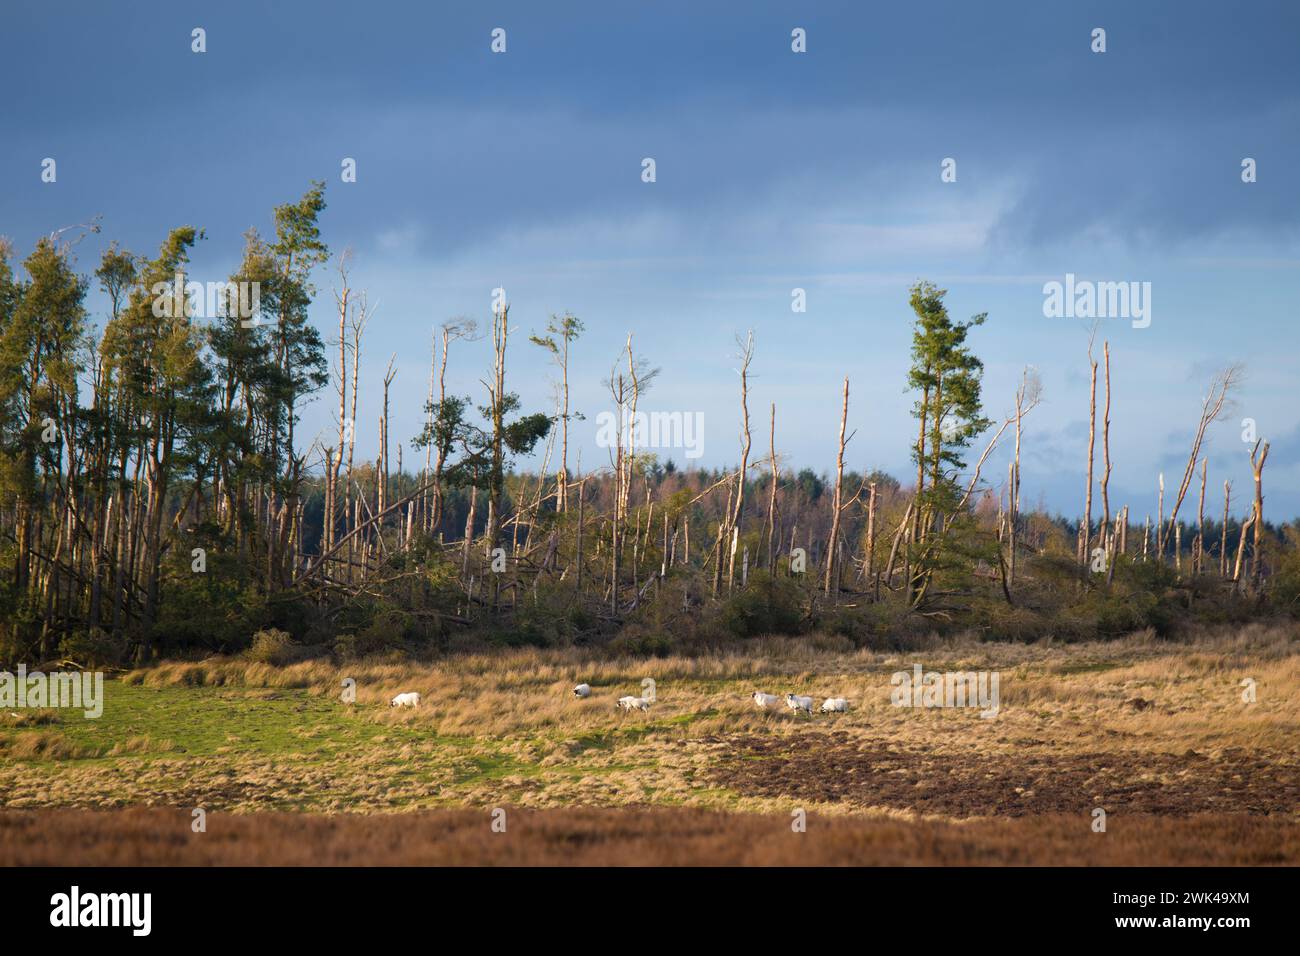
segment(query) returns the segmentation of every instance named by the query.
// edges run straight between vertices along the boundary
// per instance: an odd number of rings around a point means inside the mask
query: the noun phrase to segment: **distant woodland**
[[[989,639],[1093,638],[1150,628],[1170,637],[1186,626],[1296,613],[1300,590],[1297,524],[1270,523],[1265,511],[1267,441],[1246,445],[1234,475],[1210,475],[1203,447],[1208,427],[1228,413],[1243,370],[1224,367],[1182,424],[1188,437],[1185,468],[1150,480],[1155,507],[1110,496],[1112,417],[1140,413],[1111,400],[1111,343],[1093,339],[1079,361],[1091,374],[1088,392],[1054,399],[1087,407],[1092,429],[1079,470],[1079,514],[1062,519],[1022,507],[1020,465],[1042,386],[1027,368],[1015,394],[987,401],[968,333],[986,319],[949,317],[942,290],[921,282],[911,290],[912,351],[898,358],[898,382],[914,395],[913,472],[895,476],[852,468],[851,382],[845,378],[838,421],[789,423],[751,391],[750,369],[763,358],[752,335],[737,341],[736,460],[727,470],[683,470],[621,427],[606,462],[580,472],[569,447],[580,413],[569,406],[569,356],[583,347],[581,318],[565,313],[522,331],[504,301],[480,324],[461,318],[434,329],[424,428],[414,437],[388,433],[390,371],[381,382],[359,382],[370,308],[367,292],[350,286],[348,253],[331,254],[320,233],[325,187],[314,183],[302,198],[274,209],[274,234],[247,233],[241,264],[213,314],[187,287],[187,258],[203,232],[189,225],[171,230],[152,254],[110,246],[91,274],[79,273],[74,248],[93,224],[42,238],[25,257],[5,242],[0,254],[0,661],[132,664],[169,656],[245,652],[273,662],[324,654],[436,653],[497,645],[592,645],[643,655],[708,647],[765,634],[831,634],[860,645],[889,646],[928,632],[975,631]],[[603,386],[618,420],[635,424],[657,375],[630,336]],[[555,369],[555,406],[528,410],[510,388],[510,358],[521,349],[543,349]],[[823,473],[783,468],[779,435],[792,426],[837,436],[837,459]],[[375,459],[355,455],[358,432],[373,439],[375,425],[355,422],[360,388],[383,398]],[[329,402],[337,429],[306,438],[297,427],[306,402]],[[450,394],[446,370],[461,363],[484,373],[478,395]],[[325,286],[338,321],[324,334],[307,316]],[[84,302],[95,286],[107,297],[108,314],[92,318]],[[1011,460],[1006,473],[989,474],[986,464],[999,445]]]

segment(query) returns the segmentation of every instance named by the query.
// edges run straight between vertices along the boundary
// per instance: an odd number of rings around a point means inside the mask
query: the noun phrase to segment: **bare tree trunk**
[[[489,390],[491,401],[490,405],[492,429],[491,444],[492,457],[488,479],[487,525],[485,530],[486,548],[488,554],[497,547],[501,524],[504,499],[504,430],[505,398],[505,359],[509,328],[508,324],[509,304],[502,304],[494,315],[492,340],[494,357],[493,380]]]
[[[1111,461],[1109,451],[1109,433],[1111,402],[1110,356],[1108,340],[1103,342],[1105,398],[1103,417],[1103,472],[1100,485],[1103,511],[1103,528],[1110,529],[1111,518],[1108,490],[1108,486],[1111,473]],[[1102,542],[1108,556],[1112,550],[1109,538]],[[1105,532],[1109,536],[1109,530]]]
[[[1257,588],[1262,583],[1263,567],[1262,557],[1263,513],[1262,473],[1269,451],[1269,442],[1258,440],[1251,452],[1251,460],[1255,493],[1254,502],[1255,519],[1254,532],[1254,543],[1251,560],[1251,576],[1254,584]]]
[[[380,448],[378,484],[377,511],[383,513],[386,509],[388,497],[389,473],[388,429],[389,411],[389,398],[390,386],[396,374],[394,367],[395,353],[391,358],[383,380],[382,412],[379,423],[380,431]],[[382,534],[382,528],[377,530]]]
[[[1091,529],[1095,443],[1096,409],[1096,392],[1098,363],[1092,357],[1092,341],[1090,337],[1088,354],[1090,369],[1090,403],[1089,436],[1087,459],[1087,484],[1083,522],[1078,544],[1079,554],[1079,563],[1084,566],[1088,564]]]
[[[437,337],[436,332],[431,336],[431,355],[428,394],[426,404],[425,457],[421,483],[427,486],[431,485],[433,447],[437,443],[434,434],[434,403],[437,374]],[[421,531],[426,534],[432,534],[431,517],[432,488],[428,487],[421,500],[420,512],[421,516]]]
[[[739,372],[741,380],[742,427],[742,451],[740,467],[737,480],[737,489],[732,510],[728,522],[733,540],[728,562],[728,591],[732,589],[734,581],[736,550],[736,541],[743,514],[745,499],[745,488],[748,466],[748,458],[751,448],[751,438],[748,407],[747,373],[753,354],[753,335],[752,330],[744,342],[737,341],[741,347],[740,358],[741,366]]]
[[[327,462],[326,503],[322,541],[322,555],[331,549],[335,539],[336,514],[338,506],[338,478],[344,455],[344,448],[349,436],[347,424],[348,361],[347,322],[349,313],[351,291],[349,286],[347,270],[350,251],[346,250],[340,255],[338,267],[342,289],[335,293],[339,310],[337,387],[338,407],[337,457]]]
[[[360,494],[354,495],[354,455],[356,439],[356,422],[359,374],[361,362],[361,348],[363,333],[370,316],[366,294],[363,290],[351,321],[352,347],[352,371],[349,415],[347,421],[350,426],[346,431],[347,447],[346,475],[343,512],[345,516],[345,526],[349,513],[353,520],[352,529],[344,527],[343,532],[347,536],[360,525]],[[354,578],[354,556],[356,549],[352,540],[349,536],[347,578],[350,584]],[[351,498],[352,507],[348,507]]]
[[[1228,561],[1227,530],[1229,516],[1231,493],[1231,481],[1224,479],[1224,504],[1220,546],[1219,565],[1219,572],[1221,577],[1227,577]]]
[[[462,578],[468,579],[470,555],[473,541],[477,502],[477,478],[470,490],[470,501],[465,528],[462,551]]]
[[[1018,563],[1021,469],[1021,458],[1023,417],[1041,400],[1041,381],[1036,372],[1031,376],[1029,368],[1022,371],[1022,382],[1016,393],[1015,422],[1015,445],[1008,501],[1009,523],[1009,559],[1006,574],[1008,590],[1014,585]]]
[[[1240,582],[1242,573],[1244,552],[1249,530],[1256,523],[1257,511],[1253,507],[1251,515],[1242,526],[1237,550],[1232,579],[1234,587]]]
[[[887,587],[892,587],[893,575],[896,559],[901,542],[905,536],[910,533],[910,523],[916,503],[914,499],[908,504],[898,528],[893,537],[890,552],[884,572],[884,580]],[[907,580],[906,571],[904,573],[905,585]]]
[[[570,413],[570,399],[568,375],[570,336],[566,333],[561,335],[562,357],[561,363],[563,408],[561,418],[561,459],[557,482],[557,510],[561,513],[566,513],[568,505],[568,477],[567,466],[568,424]]]
[[[1179,510],[1194,476],[1195,467],[1208,425],[1220,419],[1226,411],[1228,398],[1240,378],[1241,366],[1233,365],[1218,372],[1212,379],[1207,395],[1203,400],[1201,413],[1194,436],[1188,460],[1169,519],[1170,527],[1176,522]],[[1167,535],[1159,540],[1167,540]]]
[[[1165,551],[1165,529],[1163,505],[1164,499],[1164,476],[1162,472],[1158,476],[1159,491],[1158,496],[1158,517],[1156,535],[1156,542],[1157,560],[1163,563]]]
[[[846,440],[846,429],[849,392],[849,380],[847,375],[844,380],[842,412],[838,442],[836,480],[833,502],[832,520],[825,567],[824,593],[829,597],[838,592],[838,581],[835,557],[835,546],[838,539],[841,516],[842,498],[843,463]]]
[[[864,573],[867,586],[872,588],[875,598],[879,598],[878,578],[875,577],[874,564],[876,529],[877,501],[877,483],[873,480],[869,485],[868,510],[864,564]]]
[[[770,444],[770,457],[771,483],[769,491],[769,500],[767,536],[768,568],[769,575],[775,575],[776,558],[774,541],[777,488],[779,479],[775,449],[775,402],[771,404]]]
[[[1198,509],[1198,530],[1194,545],[1193,556],[1193,574],[1198,575],[1202,573],[1203,555],[1204,548],[1205,498],[1208,469],[1208,459],[1203,458],[1201,464],[1201,479]]]
[[[462,322],[449,322],[442,325],[442,352],[438,370],[438,406],[440,414],[445,405],[446,401],[446,374],[450,340],[473,337],[476,325],[471,321],[467,320]],[[442,478],[446,462],[445,457],[445,449],[439,441],[433,468],[433,476],[431,494],[431,514],[429,518],[429,529],[431,533],[439,527],[442,518],[443,502]]]
[[[580,596],[582,592],[582,572],[583,568],[582,557],[585,518],[584,505],[585,479],[579,478],[577,483],[579,492],[578,503],[578,522],[575,553],[575,588]]]

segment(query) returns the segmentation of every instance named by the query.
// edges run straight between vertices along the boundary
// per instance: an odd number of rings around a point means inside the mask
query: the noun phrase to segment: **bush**
[[[124,639],[112,637],[101,628],[96,627],[87,632],[77,632],[64,637],[61,646],[62,654],[68,659],[75,661],[87,668],[116,665],[121,662],[126,652],[126,643]]]
[[[791,579],[771,576],[764,572],[757,572],[751,576],[748,587],[736,592],[724,601],[718,612],[718,624],[732,636],[745,638],[763,635],[794,635],[805,631],[805,616],[799,587]]]
[[[272,628],[255,632],[249,649],[245,653],[246,659],[260,663],[278,665],[290,663],[294,657],[295,649],[291,635],[284,631]]]
[[[383,607],[376,611],[369,625],[353,633],[341,635],[335,645],[336,652],[342,657],[352,659],[382,654],[402,649],[412,625],[411,615],[394,608]]]
[[[1270,581],[1270,597],[1277,608],[1283,612],[1292,615],[1300,614],[1300,551],[1296,546],[1300,544],[1294,529],[1288,529],[1288,538],[1293,547],[1279,555],[1276,570]]]
[[[187,549],[182,563],[179,559],[169,567],[152,636],[153,647],[161,654],[170,656],[199,649],[219,653],[234,653],[247,647],[249,635],[280,622],[269,615],[266,599],[251,583],[248,568],[235,557],[214,552],[208,553],[206,573],[198,574],[191,571]]]

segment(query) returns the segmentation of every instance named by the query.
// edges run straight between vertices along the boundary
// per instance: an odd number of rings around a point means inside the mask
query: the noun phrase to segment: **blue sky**
[[[906,473],[910,397],[904,391],[910,321],[906,290],[919,277],[947,287],[953,316],[990,315],[970,341],[986,363],[985,400],[991,418],[1007,413],[1022,368],[1039,368],[1045,400],[1028,421],[1023,483],[1027,501],[1072,514],[1081,509],[1087,428],[1087,321],[1043,317],[1043,283],[1065,277],[1152,283],[1151,327],[1103,319],[1097,337],[1110,339],[1114,382],[1112,499],[1139,516],[1154,508],[1157,472],[1176,485],[1209,374],[1231,359],[1248,369],[1233,418],[1210,430],[1210,485],[1232,478],[1243,514],[1250,482],[1240,419],[1251,416],[1272,446],[1265,483],[1271,517],[1300,514],[1300,417],[1293,378],[1300,338],[1300,65],[1295,54],[1300,12],[1296,4],[1114,3],[394,3],[47,3],[6,0],[0,44],[0,231],[26,252],[40,234],[101,214],[105,231],[76,247],[87,273],[109,239],[151,253],[173,225],[204,227],[191,277],[218,281],[232,270],[249,226],[269,232],[272,206],[299,197],[313,178],[328,182],[323,234],[333,250],[354,249],[353,283],[380,305],[366,340],[358,450],[372,455],[383,368],[396,353],[393,439],[407,439],[421,427],[432,326],[458,314],[488,319],[492,288],[504,285],[512,305],[511,380],[528,409],[551,410],[551,368],[526,335],[566,308],[588,323],[573,357],[574,406],[588,415],[574,433],[586,469],[608,461],[596,442],[596,415],[610,405],[602,384],[629,331],[640,354],[663,371],[644,402],[649,409],[704,412],[706,465],[739,459],[735,335],[755,330],[752,406],[764,450],[768,403],[778,403],[777,445],[791,467],[833,467],[842,377],[852,380],[848,466]],[[483,341],[452,351],[452,388],[479,397],[491,350]],[[314,317],[330,334],[333,273],[321,271]],[[325,396],[304,410],[304,434],[330,427],[331,403]],[[42,158],[58,159],[58,183],[40,182]],[[357,183],[340,182],[342,158],[357,159]],[[792,28],[807,30],[807,53],[790,52]],[[190,52],[193,27],[207,30],[207,53]],[[1258,182],[1241,182],[1242,158],[1258,161]],[[807,290],[807,313],[791,313],[793,287]],[[957,182],[940,182],[943,158],[957,159]],[[1107,52],[1090,51],[1092,28],[1107,30]],[[507,52],[492,54],[490,32],[506,29]],[[642,158],[656,159],[657,182],[641,182]],[[994,456],[986,474],[1001,481],[1006,458]]]

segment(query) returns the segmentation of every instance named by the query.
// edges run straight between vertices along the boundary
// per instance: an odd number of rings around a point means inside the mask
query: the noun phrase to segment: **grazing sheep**
[[[421,699],[419,692],[407,692],[395,696],[390,702],[390,707],[418,707]]]
[[[757,708],[766,710],[770,707],[778,705],[781,699],[778,696],[757,691],[750,694]]]
[[[836,712],[847,712],[849,708],[847,699],[841,698],[829,698],[824,701],[821,706],[821,712],[825,713]]]
[[[621,698],[617,701],[616,706],[624,710],[629,712],[636,709],[643,711],[648,711],[651,702],[648,698],[640,697],[626,696]]]
[[[799,696],[787,693],[784,698],[788,708],[797,713],[800,711],[806,712],[811,717],[812,711],[813,698],[806,696]]]
[[[573,692],[573,696],[577,698],[586,698],[590,696],[591,692],[590,684],[582,683],[574,687]]]

